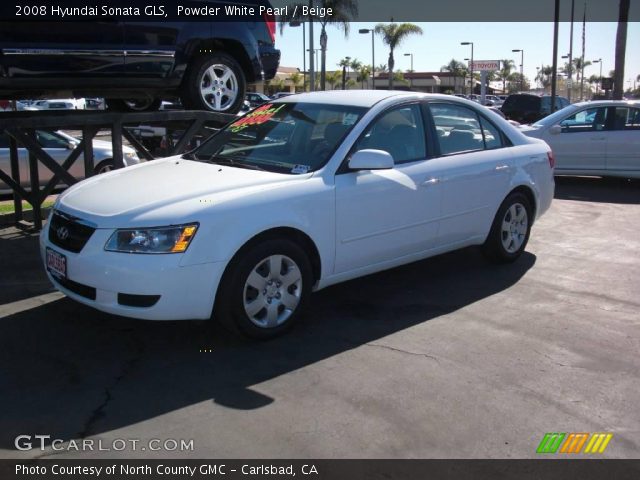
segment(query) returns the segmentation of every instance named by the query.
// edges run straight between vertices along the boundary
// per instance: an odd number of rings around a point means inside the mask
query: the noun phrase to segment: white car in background
[[[451,96],[388,91],[335,91],[299,94],[267,103],[225,127],[191,152],[100,175],[74,185],[59,196],[40,239],[42,257],[50,280],[58,289],[75,300],[112,314],[156,320],[213,318],[252,337],[271,337],[291,326],[312,290],[464,247],[479,244],[490,258],[498,262],[514,262],[524,251],[533,224],[550,206],[554,191],[552,152],[544,142],[528,138],[501,118],[476,103]]]
[[[541,139],[550,145],[554,153],[556,161],[555,173],[559,175],[589,175],[631,178],[640,178],[640,101],[599,101],[576,103],[542,119],[530,126],[521,126],[524,135]]]
[[[77,138],[73,137],[62,131],[56,131],[36,130],[35,135],[38,143],[57,163],[62,164],[71,152],[80,142]],[[100,140],[93,140],[94,162],[94,173],[99,174],[114,170],[113,152],[112,143]],[[30,189],[30,172],[27,149],[19,147],[18,152],[21,186],[28,190]],[[11,175],[9,138],[3,131],[0,135],[0,168],[7,174]],[[127,166],[138,164],[141,160],[134,149],[123,145],[123,163]],[[78,179],[84,179],[84,157],[81,153],[69,170],[70,174]],[[44,187],[53,176],[53,172],[38,161],[38,173],[40,186]],[[0,180],[0,194],[11,193],[11,189]]]

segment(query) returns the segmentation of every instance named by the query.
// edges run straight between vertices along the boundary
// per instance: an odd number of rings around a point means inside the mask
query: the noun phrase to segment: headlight
[[[133,160],[138,160],[138,156],[136,152],[124,152],[124,156],[126,159]]]
[[[162,227],[143,229],[120,229],[115,231],[108,240],[105,246],[105,250],[110,251],[128,253],[147,253],[151,254],[172,253],[180,253],[185,252],[194,236],[198,227],[198,223],[186,225]]]

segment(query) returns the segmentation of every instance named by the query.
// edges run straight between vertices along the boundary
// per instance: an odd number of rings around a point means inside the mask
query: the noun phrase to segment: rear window
[[[540,109],[541,98],[529,95],[512,95],[507,98],[503,106],[503,110],[509,109],[514,110],[527,110],[536,111]]]

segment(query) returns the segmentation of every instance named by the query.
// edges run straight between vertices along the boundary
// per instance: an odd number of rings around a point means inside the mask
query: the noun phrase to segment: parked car
[[[293,95],[291,92],[278,92],[271,96],[271,100],[275,100],[288,96]]]
[[[485,105],[488,106],[501,106],[503,102],[498,96],[494,95],[485,95]]]
[[[542,139],[550,145],[555,153],[556,163],[555,173],[561,175],[586,175],[609,176],[629,178],[640,178],[640,101],[594,101],[574,104],[546,117],[529,127],[522,127],[522,132],[529,136]]]
[[[270,98],[266,95],[262,93],[256,92],[250,92],[246,94],[245,98],[250,104],[251,108],[256,107],[270,101]]]
[[[524,136],[520,131],[481,106],[452,96],[388,91],[353,90],[305,93],[270,102],[228,125],[191,153],[150,162],[85,180],[61,193],[40,239],[42,257],[50,280],[58,289],[79,302],[113,314],[149,319],[203,319],[211,317],[252,337],[271,337],[284,331],[294,322],[312,290],[467,246],[481,245],[488,257],[498,262],[514,262],[524,251],[533,223],[551,206],[554,188],[551,150],[544,142]],[[453,117],[474,128],[461,130],[433,119]]]
[[[247,83],[273,79],[278,67],[281,52],[275,48],[275,16],[267,15],[256,21],[232,21],[220,16],[218,21],[160,21],[142,19],[138,21],[62,22],[25,21],[0,23],[0,98],[43,98],[59,96],[61,92],[72,92],[73,96],[105,97],[110,109],[130,111],[157,110],[163,98],[180,97],[186,109],[220,111],[234,114],[242,106]],[[243,5],[271,7],[268,0],[244,0]],[[213,8],[217,6],[224,12],[225,1],[210,0],[200,4]]]
[[[36,139],[39,145],[55,160],[61,164],[68,156],[71,150],[77,146],[79,140],[61,131],[36,130]],[[114,169],[112,143],[95,139],[93,143],[94,157],[94,174],[104,173]],[[30,190],[30,172],[28,158],[28,151],[24,148],[18,148],[21,186]],[[3,131],[0,135],[0,169],[10,175],[11,171],[10,161],[9,138]],[[135,150],[127,146],[123,146],[123,160],[126,166],[138,164],[140,160]],[[83,153],[78,158],[70,168],[69,173],[77,179],[84,179],[84,172]],[[53,176],[52,172],[38,161],[38,173],[40,186],[45,186]],[[9,187],[0,181],[0,193],[4,194],[13,192]]]
[[[533,123],[552,113],[551,110],[551,96],[541,96],[523,93],[509,95],[501,107],[502,111],[508,119],[517,121],[522,124],[528,124]],[[560,96],[556,96],[555,112],[569,105],[569,101],[565,98]]]
[[[84,98],[77,99],[73,98],[68,99],[60,99],[40,100],[33,102],[30,106],[24,109],[37,110],[83,110],[87,107]]]

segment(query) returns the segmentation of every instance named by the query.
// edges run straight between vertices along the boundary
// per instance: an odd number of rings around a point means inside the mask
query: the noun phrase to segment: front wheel
[[[483,251],[489,259],[498,263],[510,263],[520,257],[526,246],[530,235],[532,218],[532,209],[528,198],[522,193],[514,192],[505,199],[498,210],[494,220],[488,237],[483,247]]]
[[[311,290],[312,274],[310,263],[304,251],[295,243],[285,239],[269,239],[241,251],[230,264],[221,281],[214,309],[214,317],[227,327],[250,337],[264,339],[279,335],[292,326],[304,304]]]

